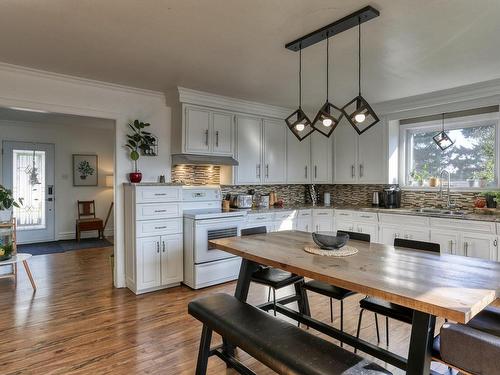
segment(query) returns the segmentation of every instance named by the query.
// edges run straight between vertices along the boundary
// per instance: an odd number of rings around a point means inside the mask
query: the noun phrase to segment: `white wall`
[[[110,125],[106,128],[99,128],[93,127],[92,119],[87,118],[88,123],[79,122],[77,126],[69,124],[32,123],[5,121],[0,118],[0,145],[5,141],[19,141],[55,144],[55,233],[56,239],[70,239],[75,238],[75,220],[77,216],[77,200],[96,200],[96,215],[104,220],[107,214],[110,205],[113,200],[113,189],[105,187],[105,176],[113,174],[115,138],[114,122],[109,119]],[[73,187],[72,164],[72,154],[98,154],[98,187]],[[105,235],[113,235],[113,216],[112,214],[105,233]],[[82,233],[82,237],[96,236],[95,232]],[[3,171],[0,171],[0,183],[2,182]],[[0,170],[2,166],[1,159],[3,154],[0,158]]]
[[[165,104],[165,96],[161,93],[136,89],[56,74],[0,63],[0,106],[9,107],[26,107],[54,112],[112,119],[116,121],[115,142],[116,153],[115,164],[115,183],[117,187],[114,194],[115,208],[115,286],[125,287],[124,256],[124,218],[123,183],[127,181],[127,174],[132,170],[132,164],[123,145],[127,131],[127,123],[137,118],[152,124],[151,130],[159,139],[159,156],[154,158],[141,158],[139,167],[143,173],[143,181],[155,181],[158,175],[163,174],[169,176],[170,164],[170,111]]]

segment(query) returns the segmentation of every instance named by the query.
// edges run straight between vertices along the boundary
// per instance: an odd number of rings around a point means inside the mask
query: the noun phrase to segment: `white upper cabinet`
[[[261,182],[262,174],[262,120],[254,117],[240,116],[236,116],[236,132],[237,136],[236,147],[236,158],[239,162],[239,166],[235,168],[235,182],[239,184],[247,183],[252,184]]]
[[[358,137],[358,160],[357,165],[358,181],[361,183],[382,183],[386,182],[386,178],[388,165],[385,161],[386,157],[384,137],[385,133],[384,129],[383,122],[380,122]]]
[[[210,132],[211,112],[207,109],[203,109],[196,107],[185,107],[185,144],[186,152],[209,152],[210,146]]]
[[[213,153],[217,154],[221,154],[232,155],[233,151],[232,147],[233,141],[233,120],[234,116],[230,113],[214,112],[212,114],[212,128],[213,126],[212,135],[212,149]]]
[[[333,145],[332,138],[327,138],[318,132],[314,132],[311,136],[311,181],[314,183],[332,183],[332,165],[333,151],[332,153]]]
[[[283,183],[286,179],[286,134],[287,128],[284,121],[264,120],[263,127],[264,151],[264,158],[262,174],[263,174],[263,183]]]
[[[340,122],[332,135],[334,142],[334,156],[333,160],[334,167],[333,171],[334,183],[340,183],[349,184],[356,183],[357,179],[357,141],[358,135],[352,126],[345,120]]]
[[[295,184],[306,184],[311,182],[310,160],[311,146],[310,137],[307,138],[300,142],[291,131],[287,131],[287,156],[286,160],[287,170],[287,182]]]
[[[190,153],[229,155],[233,155],[233,114],[213,110],[201,107],[191,106],[185,106],[184,117],[184,122],[185,126],[184,131],[184,136],[185,152]]]
[[[334,153],[333,162],[334,166],[333,175],[333,183],[348,184],[386,183],[388,166],[386,154],[385,129],[384,124],[382,121],[374,126],[362,135],[358,135],[352,126],[344,120],[337,127],[332,136],[334,139]]]

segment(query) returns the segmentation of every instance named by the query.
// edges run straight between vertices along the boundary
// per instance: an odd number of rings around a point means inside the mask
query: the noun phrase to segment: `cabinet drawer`
[[[178,203],[158,203],[154,204],[140,204],[136,205],[136,220],[159,219],[163,219],[181,217],[182,215],[181,205]]]
[[[273,221],[273,214],[271,213],[266,213],[264,214],[251,214],[246,217],[248,217],[247,222],[250,223],[257,223],[265,221]]]
[[[358,221],[362,221],[369,222],[378,223],[378,217],[377,213],[371,212],[356,212],[354,216]]]
[[[431,218],[430,221],[431,227],[435,228],[439,228],[459,230],[466,230],[470,232],[482,232],[492,234],[496,234],[496,228],[494,222],[487,222],[468,220],[455,219],[437,218]]]
[[[356,214],[352,211],[339,210],[335,210],[335,217],[341,220],[353,220],[354,218],[354,214]]]
[[[179,218],[175,219],[154,220],[140,221],[136,221],[136,233],[137,237],[142,237],[154,235],[165,234],[171,234],[182,233],[182,219]]]
[[[311,217],[312,216],[312,212],[311,211],[313,210],[308,209],[306,210],[299,210],[298,217],[301,218]]]
[[[136,194],[136,203],[147,203],[166,202],[181,201],[181,188],[177,187],[165,186],[141,186],[137,187]]]
[[[400,225],[417,226],[418,227],[422,226],[429,227],[429,217],[423,217],[407,215],[389,214],[379,213],[379,218],[381,223],[393,224]]]
[[[287,212],[283,212],[275,213],[275,217],[274,215],[275,220],[280,220],[295,219],[297,216],[297,212],[295,211],[285,211]]]
[[[331,209],[313,209],[312,212],[313,216],[316,217],[333,217],[333,210]]]

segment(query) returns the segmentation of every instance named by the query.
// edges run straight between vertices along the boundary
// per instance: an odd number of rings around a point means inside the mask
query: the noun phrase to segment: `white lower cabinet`
[[[313,232],[313,225],[312,214],[311,210],[299,210],[297,220],[297,230],[302,231],[309,232]]]
[[[177,285],[183,280],[183,248],[181,196],[181,187],[160,185],[156,186],[135,184],[125,184],[125,274],[127,287],[137,294]]]
[[[431,228],[430,235],[430,242],[440,244],[441,253],[445,253],[452,254],[456,255],[460,241],[460,233],[455,231],[443,230],[435,229]]]
[[[355,231],[360,233],[369,234],[371,242],[378,242],[378,224],[366,223],[360,223],[356,225],[355,226]]]
[[[480,233],[468,233],[466,232],[462,234],[461,250],[459,248],[459,255],[462,255],[490,260],[497,260],[497,247],[498,243],[496,235],[478,234]]]
[[[429,240],[430,232],[429,228],[424,228],[405,226],[397,226],[393,225],[381,224],[379,232],[380,236],[380,242],[389,245],[394,245],[394,241],[396,238],[400,238],[418,241],[423,241],[428,242]]]

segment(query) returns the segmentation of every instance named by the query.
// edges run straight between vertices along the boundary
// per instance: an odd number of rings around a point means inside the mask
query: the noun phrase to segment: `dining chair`
[[[81,236],[81,232],[86,231],[98,231],[98,239],[104,238],[104,229],[103,220],[96,217],[96,209],[94,200],[90,201],[83,201],[77,200],[78,214],[78,218],[76,221],[76,238],[79,243]]]
[[[405,323],[412,324],[413,314],[413,309],[402,306],[373,297],[367,296],[360,301],[360,308],[361,308],[358,321],[357,336],[359,338],[363,313],[365,310],[373,312],[375,316],[377,338],[377,342],[380,342],[380,337],[378,325],[378,314],[386,317],[386,345],[389,346],[389,318]],[[435,243],[397,238],[394,241],[394,246],[406,248],[418,251],[427,251],[436,253],[440,253],[440,245]]]
[[[312,281],[305,282],[303,286],[306,291],[308,290],[324,296],[329,297],[330,301],[330,319],[333,324],[333,299],[340,301],[340,330],[343,331],[343,300],[348,297],[357,293],[355,292],[319,281],[315,280],[310,280]],[[337,231],[337,235],[341,234],[345,234],[349,235],[349,239],[367,242],[370,242],[370,235],[362,233],[354,232],[341,231]],[[341,347],[343,344],[341,341]]]
[[[256,283],[268,286],[268,303],[270,300],[272,290],[273,293],[273,302],[274,314],[276,317],[276,290],[304,281],[303,277],[277,268],[266,266],[261,266],[259,270],[255,271],[252,276],[251,280]],[[267,233],[267,229],[265,225],[259,227],[249,228],[241,230],[241,236],[246,236],[250,235],[263,234]]]

